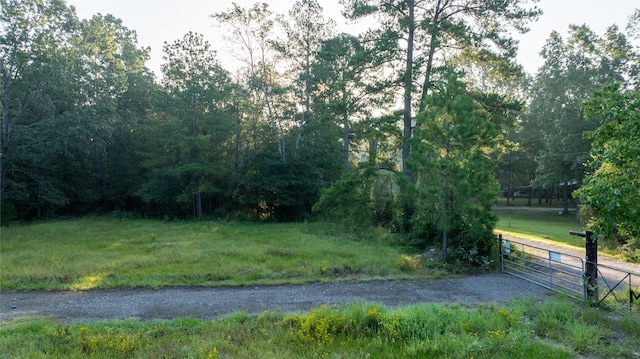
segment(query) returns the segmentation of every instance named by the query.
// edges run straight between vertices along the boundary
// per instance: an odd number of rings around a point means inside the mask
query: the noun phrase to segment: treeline
[[[348,229],[376,224],[402,233],[407,241],[419,248],[441,240],[445,257],[449,246],[458,257],[477,262],[490,251],[495,220],[490,208],[502,187],[520,184],[547,187],[563,182],[582,183],[591,142],[581,134],[598,126],[598,121],[586,122],[582,102],[604,84],[615,80],[627,87],[638,85],[638,58],[624,33],[613,27],[600,38],[585,26],[572,28],[567,42],[554,32],[542,52],[546,62],[535,77],[528,80],[514,59],[517,44],[510,36],[513,31],[524,31],[541,13],[526,0],[510,2],[462,1],[344,1],[344,13],[352,20],[376,19],[376,25],[358,36],[336,33],[333,20],[325,18],[317,0],[298,0],[286,16],[272,13],[265,3],[243,8],[235,4],[227,11],[211,15],[212,23],[234,50],[239,69],[229,72],[203,36],[192,32],[164,45],[164,59],[158,79],[146,66],[150,49],[138,46],[135,32],[111,15],[97,15],[83,21],[63,0],[0,0],[0,31],[2,128],[1,186],[3,222],[102,213],[140,217],[174,219],[228,217],[255,220],[295,221],[320,216],[339,221]]]
[[[157,80],[145,65],[150,49],[138,47],[135,33],[111,15],[97,15],[87,20],[78,19],[73,8],[60,1],[2,1],[2,196],[3,220],[47,218],[102,212],[119,212],[141,217],[180,218],[235,216],[258,219],[297,220],[305,218],[319,195],[319,190],[338,178],[344,170],[339,141],[341,134],[333,114],[319,111],[326,105],[308,98],[319,80],[306,79],[304,87],[300,85],[301,78],[311,76],[311,69],[286,68],[291,73],[276,73],[276,62],[284,53],[273,50],[275,44],[264,38],[260,49],[241,49],[247,52],[261,51],[263,58],[247,57],[246,68],[234,76],[223,68],[209,43],[199,34],[189,33],[180,39],[165,44],[162,74]],[[237,8],[229,12],[228,26],[247,26],[245,35],[257,42],[263,29],[267,34],[272,25],[258,22],[275,21],[265,6],[246,10]],[[306,59],[294,59],[309,63],[319,50],[320,40],[313,38]],[[322,36],[310,29],[301,36]],[[299,47],[288,51],[302,50],[301,44],[280,44]]]
[[[545,62],[534,76],[529,79],[525,88],[527,99],[527,109],[510,133],[509,138],[516,145],[504,158],[500,170],[501,182],[505,188],[524,190],[530,200],[541,201],[544,194],[550,197],[554,191],[559,193],[567,214],[572,192],[582,186],[585,176],[592,170],[588,164],[591,154],[592,139],[585,135],[601,126],[604,119],[585,115],[585,102],[597,91],[607,84],[620,83],[623,90],[637,89],[640,82],[640,56],[637,48],[630,40],[640,35],[631,25],[638,24],[640,12],[637,11],[631,19],[628,29],[629,37],[616,26],[610,26],[603,35],[596,34],[585,25],[570,26],[566,40],[557,32],[552,32],[540,53]]]
[[[564,214],[569,214],[569,206],[575,206],[576,219],[587,225],[602,239],[618,245],[630,260],[638,261],[640,257],[640,175],[640,113],[637,108],[640,104],[640,46],[640,9],[630,15],[627,27],[610,26],[602,35],[595,34],[587,25],[570,25],[566,40],[557,32],[552,32],[540,53],[545,61],[535,75],[525,82],[526,110],[509,132],[509,139],[513,145],[508,153],[501,159],[498,174],[508,197],[515,187],[525,191],[530,206],[533,201],[542,202],[544,194],[556,194],[564,205]]]

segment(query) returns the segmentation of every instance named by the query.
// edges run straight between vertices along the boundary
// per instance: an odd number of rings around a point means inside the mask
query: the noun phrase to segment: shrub
[[[366,191],[368,175],[366,171],[362,172],[355,170],[344,175],[330,187],[322,191],[321,197],[318,202],[313,205],[313,211],[333,220],[337,220],[343,223],[345,229],[353,229],[354,226],[369,225],[373,223]]]

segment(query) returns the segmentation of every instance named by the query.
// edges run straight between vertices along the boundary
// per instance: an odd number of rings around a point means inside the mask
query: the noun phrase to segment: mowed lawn
[[[576,221],[574,209],[572,208],[569,215],[559,215],[562,209],[551,207],[545,207],[541,206],[537,207],[514,206],[512,207],[497,207],[495,211],[499,218],[496,228],[497,233],[507,233],[531,236],[543,239],[559,242],[578,247],[584,247],[584,239],[580,237],[570,235],[570,231],[585,231],[585,225]]]
[[[0,245],[1,290],[62,289],[82,290],[96,288],[178,286],[183,285],[206,286],[294,283],[331,280],[384,279],[415,278],[425,274],[400,248],[387,244],[383,233],[363,233],[357,240],[341,235],[325,235],[320,224],[276,224],[197,222],[166,222],[147,220],[119,220],[106,218],[87,218],[3,227]]]

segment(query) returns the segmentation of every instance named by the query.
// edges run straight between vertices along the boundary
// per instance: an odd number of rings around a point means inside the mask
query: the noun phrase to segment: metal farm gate
[[[595,291],[598,304],[606,300],[612,302],[622,304],[628,303],[630,309],[640,310],[640,274],[635,273],[601,264],[596,264],[597,270],[597,279]]]
[[[628,304],[630,309],[640,309],[640,274],[600,264],[597,260],[597,242],[591,239],[592,232],[582,233],[573,231],[571,234],[586,238],[586,259],[577,256],[510,240],[505,240],[499,235],[500,258],[502,271],[549,289],[579,300],[591,300],[599,304],[606,300],[621,304]]]
[[[577,299],[583,299],[585,294],[584,278],[585,266],[582,258],[530,245],[509,240],[503,240],[500,235],[501,263],[502,271],[534,283],[551,290],[557,291]]]

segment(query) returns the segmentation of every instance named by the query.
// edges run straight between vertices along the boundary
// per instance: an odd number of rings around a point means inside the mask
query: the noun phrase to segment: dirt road
[[[4,292],[0,294],[0,323],[27,316],[41,316],[64,322],[81,322],[112,319],[136,318],[140,320],[163,319],[190,317],[205,319],[219,318],[237,311],[255,314],[266,310],[284,312],[305,312],[318,305],[343,304],[356,301],[374,301],[390,307],[426,302],[464,303],[469,305],[494,302],[502,305],[512,298],[533,298],[543,301],[553,293],[545,289],[507,274],[486,274],[421,282],[403,282],[375,281],[351,283],[317,283],[301,285],[201,288],[187,287],[154,289],[123,289],[80,291],[66,291]]]

